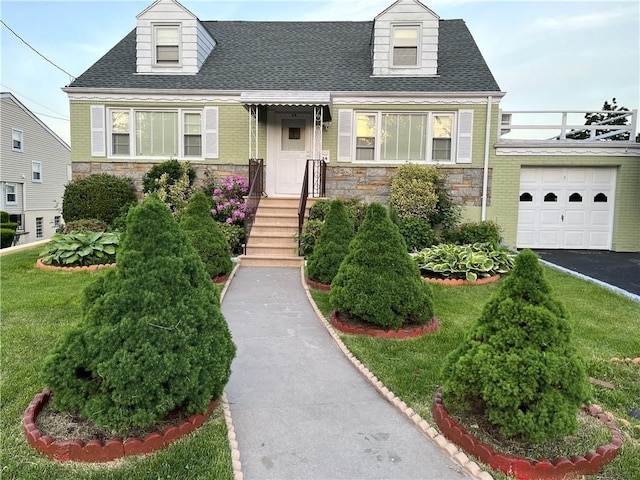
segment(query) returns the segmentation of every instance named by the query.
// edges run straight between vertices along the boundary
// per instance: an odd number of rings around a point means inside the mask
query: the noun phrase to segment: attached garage
[[[517,248],[579,249],[609,250],[612,246],[614,207],[617,168],[581,167],[523,167],[520,173],[519,208],[518,215]]]

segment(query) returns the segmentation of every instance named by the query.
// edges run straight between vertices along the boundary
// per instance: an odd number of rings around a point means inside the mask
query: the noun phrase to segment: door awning
[[[246,92],[242,92],[240,96],[240,100],[244,105],[271,106],[319,106],[323,107],[325,121],[330,121],[331,117],[331,96],[330,92],[307,91],[250,91]]]

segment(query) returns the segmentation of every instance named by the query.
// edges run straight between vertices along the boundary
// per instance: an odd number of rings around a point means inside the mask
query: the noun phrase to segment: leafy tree
[[[229,274],[233,267],[230,247],[218,223],[213,218],[210,211],[212,204],[207,196],[202,192],[196,192],[191,198],[180,220],[180,226],[202,260],[208,273],[211,278]]]
[[[406,250],[406,246],[397,228],[391,221],[382,205],[374,202],[369,205],[363,222],[349,247],[349,251],[331,284],[331,291],[329,297],[332,307],[340,313],[358,318],[385,328],[398,329],[407,324],[426,324],[433,317],[433,300],[430,286],[422,280],[417,266]]]
[[[354,235],[354,228],[353,223],[347,214],[345,206],[342,200],[332,200],[321,229],[321,233],[312,254],[308,259],[307,272],[310,278],[323,284],[330,284],[338,271],[340,265],[348,252],[350,242]]]
[[[628,125],[629,118],[626,116],[621,116],[620,113],[630,111],[625,107],[619,107],[615,97],[610,104],[606,99],[601,110],[609,113],[589,113],[585,114],[585,125],[596,125],[601,124],[613,126],[617,125],[622,126]],[[590,138],[592,133],[595,136],[603,135],[613,131],[612,130],[596,130],[595,132],[587,130],[574,130],[567,135],[568,139],[582,140]],[[624,132],[606,138],[603,140],[612,141],[628,141],[630,138],[630,132]],[[636,142],[640,142],[640,133],[636,137]]]
[[[166,174],[167,178],[166,182],[169,186],[175,184],[186,172],[188,185],[193,187],[196,177],[196,172],[187,162],[183,164],[174,158],[153,166],[143,177],[143,194],[152,193],[157,191],[161,186],[159,182],[161,177]]]
[[[235,346],[220,308],[219,296],[201,261],[165,205],[157,198],[150,196],[141,205],[130,210],[127,221],[127,229],[117,256],[117,267],[99,278],[85,290],[82,303],[83,316],[79,324],[65,335],[45,361],[42,374],[53,393],[53,406],[59,410],[76,413],[116,432],[131,427],[146,427],[173,411],[182,410],[187,414],[205,411],[211,397],[220,397],[230,374],[230,366],[235,353]]]
[[[553,297],[536,254],[529,250],[523,250],[516,259],[515,268],[494,297],[486,304],[480,317],[471,328],[463,344],[448,356],[443,369],[444,385],[443,399],[448,408],[476,411],[483,414],[507,437],[518,437],[526,441],[539,442],[573,433],[577,430],[577,413],[581,405],[589,400],[590,388],[583,361],[572,343],[571,324],[564,306]]]

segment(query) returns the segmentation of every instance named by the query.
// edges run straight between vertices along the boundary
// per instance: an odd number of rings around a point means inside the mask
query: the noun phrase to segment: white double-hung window
[[[180,64],[180,27],[177,25],[155,25],[154,28],[155,54],[155,63],[158,65],[168,66]]]
[[[38,161],[32,161],[32,182],[37,183],[42,183],[42,162]]]
[[[455,121],[455,112],[356,112],[355,155],[356,161],[407,162],[454,162],[453,134]]]
[[[415,67],[419,66],[419,49],[420,27],[415,25],[395,25],[392,30],[392,67]]]

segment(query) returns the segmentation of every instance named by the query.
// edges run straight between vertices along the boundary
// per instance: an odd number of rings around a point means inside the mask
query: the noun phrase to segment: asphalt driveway
[[[591,250],[535,250],[540,259],[578,273],[630,293],[636,296],[640,296],[640,253],[626,253]]]

